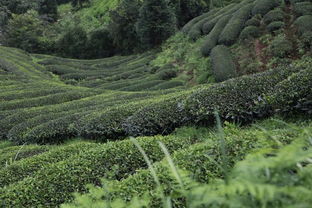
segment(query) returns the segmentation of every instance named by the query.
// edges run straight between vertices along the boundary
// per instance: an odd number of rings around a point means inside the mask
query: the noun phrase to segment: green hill
[[[302,207],[307,208],[311,206],[312,183],[311,178],[312,86],[311,1],[245,0],[222,7],[217,7],[193,19],[160,47],[125,56],[120,55],[92,60],[63,58],[51,55],[33,54],[16,48],[0,46],[0,207],[65,207],[103,207],[112,208],[133,207],[137,208],[158,207],[200,208],[205,207]],[[107,17],[104,13],[117,5],[117,1],[105,1],[95,0],[87,7],[74,12],[83,19],[89,15],[105,22]],[[64,4],[61,8],[65,13],[69,6]],[[69,20],[75,17],[68,15]]]

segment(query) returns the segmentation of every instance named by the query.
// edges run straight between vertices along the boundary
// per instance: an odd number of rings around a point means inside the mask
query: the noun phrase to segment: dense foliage
[[[140,9],[140,13],[137,24],[137,32],[142,44],[142,47],[148,49],[152,48],[161,44],[161,43],[172,35],[173,35],[176,29],[176,21],[174,13],[173,13],[165,0],[145,0],[141,8]]]

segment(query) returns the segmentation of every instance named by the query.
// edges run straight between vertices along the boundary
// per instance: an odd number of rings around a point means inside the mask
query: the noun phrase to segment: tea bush
[[[226,46],[219,45],[219,46],[214,47],[211,53],[211,58],[212,66],[214,77],[217,82],[221,82],[234,77],[237,75],[236,71],[236,67],[232,57],[231,52]]]
[[[293,50],[292,42],[286,39],[286,37],[282,35],[275,37],[271,44],[269,49],[271,54],[276,57],[283,58],[289,56]]]
[[[253,26],[249,26],[245,27],[242,31],[240,35],[240,40],[246,40],[259,37],[261,35],[261,31],[260,31],[259,27]]]
[[[221,44],[229,46],[230,45],[234,44],[242,30],[244,26],[246,21],[250,18],[251,10],[253,5],[252,4],[248,4],[242,8],[235,13],[234,13],[232,18],[229,21],[223,30],[219,37],[218,43]]]
[[[227,15],[223,17],[217,22],[217,23],[207,37],[205,37],[205,39],[201,48],[201,52],[203,56],[209,56],[211,52],[211,51],[218,43],[218,39],[224,28],[227,24],[231,18],[231,15]]]

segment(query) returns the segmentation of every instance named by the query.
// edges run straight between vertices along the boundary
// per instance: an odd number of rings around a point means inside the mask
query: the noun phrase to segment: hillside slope
[[[0,208],[46,207],[117,208],[177,207],[182,208],[223,207],[275,207],[279,208],[294,207],[310,208],[312,191],[311,171],[312,145],[312,86],[311,1],[293,0],[286,4],[278,0],[245,0],[240,3],[214,9],[190,21],[182,30],[163,45],[161,51],[153,50],[140,54],[89,60],[77,60],[39,54],[31,54],[18,49],[0,46]]]
[[[242,122],[249,122],[256,119],[273,114],[275,110],[283,110],[288,111],[294,108],[305,111],[310,100],[311,90],[311,57],[307,57],[288,66],[281,66],[275,69],[249,76],[244,76],[218,84],[197,86],[193,88],[185,89],[178,87],[180,82],[172,80],[159,80],[145,65],[148,56],[115,58],[90,61],[78,61],[55,58],[46,58],[38,63],[47,64],[44,66],[36,63],[38,56],[32,56],[19,50],[1,47],[1,68],[1,96],[0,117],[1,137],[21,144],[26,143],[56,143],[72,137],[79,136],[100,140],[111,140],[128,136],[164,134],[171,133],[175,128],[183,125],[203,123],[211,126],[214,111],[219,111],[221,118]],[[282,91],[287,85],[288,95]],[[61,81],[58,76],[52,75],[49,71],[59,74]],[[63,80],[68,83],[77,85],[64,84]],[[173,88],[166,90],[157,90],[157,89]],[[134,71],[138,72],[136,77]]]

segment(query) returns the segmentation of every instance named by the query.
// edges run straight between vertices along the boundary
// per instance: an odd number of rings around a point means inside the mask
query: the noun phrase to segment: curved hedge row
[[[283,21],[285,17],[285,13],[279,8],[277,9],[275,9],[267,13],[263,18],[263,20],[265,24],[269,24],[276,21]]]
[[[202,26],[201,31],[202,29],[203,34],[209,34],[216,24],[222,17],[226,15],[231,15],[238,11],[241,7],[241,5],[239,4],[233,4],[233,6],[229,7],[225,7],[225,8],[220,10],[217,14],[211,17],[210,20],[206,21],[207,22],[203,25]]]
[[[78,132],[78,134],[86,138],[101,140],[107,141],[108,140],[114,140],[119,139],[126,136],[126,132],[122,125],[126,118],[130,116],[145,105],[151,104],[151,100],[145,100],[141,102],[134,102],[132,103],[110,108],[104,111],[96,112],[92,114],[87,115],[83,117],[77,121],[75,126],[73,126]]]
[[[10,101],[2,102],[0,107],[0,111],[13,110],[19,109],[22,108],[39,107],[40,106],[57,104],[80,99],[85,97],[89,97],[97,94],[98,93],[86,90],[84,91],[80,90],[76,90],[74,91],[70,91],[62,93],[58,93],[34,98],[27,98],[20,100],[14,100]]]
[[[182,32],[187,33],[191,32],[190,31],[194,26],[196,24],[200,21],[204,19],[205,18],[210,17],[210,16],[215,14],[215,13],[219,10],[216,9],[212,10],[200,16],[194,18],[190,21],[182,28]]]
[[[114,95],[114,93],[109,93],[103,94],[69,102],[51,106],[47,106],[39,107],[28,109],[22,109],[18,111],[8,115],[0,121],[0,132],[3,137],[9,133],[9,130],[12,138],[16,138],[16,140],[23,139],[26,134],[24,132],[29,130],[30,127],[34,127],[46,122],[70,115],[75,113],[99,109],[102,110],[110,106],[115,105],[122,104],[126,101],[128,102],[151,97],[157,95],[156,93],[123,93],[119,92],[118,95]]]
[[[195,24],[188,33],[188,35],[189,35],[191,39],[195,40],[199,38],[202,34],[203,31],[202,30],[204,24],[212,18],[209,16],[207,17],[206,17]]]
[[[8,91],[4,93],[0,93],[0,100],[3,101],[8,101],[24,99],[28,99],[38,97],[40,97],[53,94],[61,93],[66,91],[66,89],[59,87],[53,87],[55,88],[45,89],[26,89],[21,91],[21,90]]]
[[[66,110],[65,109],[74,105],[61,105],[55,108],[46,108],[36,112],[37,116],[31,112],[22,113],[12,117],[9,117],[8,120],[17,119],[12,121],[15,123],[9,125],[5,125],[8,130],[7,138],[18,143],[30,142],[32,143],[37,142],[42,143],[46,142],[53,143],[61,142],[66,139],[79,135],[81,132],[79,128],[77,129],[73,127],[78,123],[81,123],[85,115],[89,114],[96,118],[104,112],[106,117],[111,114],[110,118],[116,122],[110,123],[110,120],[101,124],[107,128],[104,132],[110,132],[109,136],[115,137],[113,133],[117,133],[116,125],[119,125],[118,119],[122,119],[121,115],[125,116],[128,115],[119,110],[123,109],[122,105],[127,100],[129,107],[127,113],[131,112],[136,109],[133,107],[138,104],[134,102],[143,98],[147,99],[154,94],[136,95],[120,96],[119,101],[117,96],[104,100],[93,101],[92,105],[85,105],[89,102],[79,102],[85,106],[75,106],[76,108]],[[147,104],[149,100],[144,100],[143,104]],[[115,105],[119,107],[109,107]],[[87,125],[87,121],[82,124]],[[103,132],[102,136],[107,136]],[[28,118],[29,115],[33,118]],[[95,103],[99,101],[99,104]],[[22,117],[19,115],[25,115]],[[119,115],[119,117],[113,117]]]
[[[218,82],[222,82],[226,80],[237,76],[235,63],[234,62],[231,53],[230,49],[225,46],[221,45],[214,47],[211,53],[211,58],[212,68],[215,80]]]
[[[251,12],[251,10],[253,6],[253,4],[248,4],[246,5],[237,11],[229,21],[223,30],[219,37],[218,42],[219,44],[228,45],[228,46],[233,44],[236,41],[244,26],[246,21],[250,18]]]
[[[281,4],[281,0],[256,0],[255,4],[252,10],[252,15],[262,14],[261,15],[263,16],[269,12],[269,11],[278,6]]]
[[[57,147],[47,152],[31,157],[18,161],[0,170],[0,187],[2,187],[15,183],[24,179],[25,178],[33,176],[37,171],[50,164],[65,160],[72,156],[78,155],[83,153],[90,149],[98,147],[98,144],[88,143],[80,143],[76,144],[72,144],[67,146]]]
[[[296,19],[294,23],[295,25],[298,29],[298,31],[299,35],[303,35],[305,32],[312,31],[312,15],[304,15],[306,16],[302,16]]]
[[[214,120],[214,112],[218,111],[222,119],[244,122],[251,121],[259,117],[263,117],[271,113],[268,109],[263,109],[262,103],[265,95],[269,95],[274,92],[276,84],[284,80],[293,73],[299,71],[299,68],[288,66],[249,76],[245,76],[229,80],[221,83],[195,90],[189,94],[160,102],[143,108],[128,118],[124,125],[128,135],[150,135],[170,133],[175,128],[188,123],[197,124],[197,123],[211,125]]]
[[[85,185],[91,183],[96,184],[100,184],[100,178],[106,176],[110,176],[118,180],[124,178],[133,173],[140,168],[146,168],[146,165],[141,154],[135,145],[129,140],[104,144],[77,155],[74,155],[66,160],[48,165],[38,171],[31,177],[26,178],[18,183],[14,183],[4,188],[0,189],[0,202],[6,206],[13,207],[26,207],[30,206],[41,207],[55,207],[66,201],[68,201],[73,198],[72,191],[86,192]],[[152,161],[158,161],[163,158],[163,154],[157,142],[162,141],[167,147],[171,153],[181,148],[185,148],[198,141],[198,139],[190,138],[178,138],[172,137],[163,137],[141,138],[137,141],[147,153],[147,154]]]
[[[171,98],[167,98],[142,108],[129,117],[127,119],[123,124],[123,127],[128,135],[133,136],[147,135],[166,134],[171,133],[175,128],[179,126],[184,125],[188,122],[188,118],[187,113],[184,109],[184,101],[190,92],[191,91],[175,96]]]
[[[299,2],[295,4],[294,4],[293,8],[294,6],[293,10],[297,17],[303,16],[306,15],[311,15],[312,13],[312,2],[306,1],[304,2]]]
[[[289,112],[300,111],[311,114],[312,112],[311,108],[312,104],[312,72],[311,61],[309,61],[310,67],[306,68],[299,72],[294,74],[287,79],[277,84],[272,95],[269,95],[266,100],[276,111]]]
[[[245,27],[242,31],[240,35],[240,40],[247,40],[251,38],[256,38],[260,36],[261,35],[261,31],[260,31],[259,27],[253,26],[249,26]]]
[[[225,15],[218,21],[210,33],[205,38],[203,45],[201,48],[201,52],[203,56],[209,56],[212,49],[217,45],[219,37],[223,30],[223,29],[229,21],[231,19],[231,15]]]
[[[205,184],[212,183],[216,180],[225,178],[223,167],[230,171],[234,164],[244,159],[246,155],[252,151],[254,152],[261,148],[270,148],[275,144],[268,142],[266,134],[262,134],[263,130],[252,128],[244,130],[230,126],[224,129],[226,135],[225,139],[227,151],[227,165],[224,163],[220,148],[222,148],[219,140],[213,135],[208,135],[205,143],[199,143],[175,152],[172,156],[174,164],[179,168],[179,172],[186,190],[192,186],[189,182],[189,178]],[[121,181],[105,181],[105,187],[109,187],[108,191],[100,187],[95,188],[97,192],[92,191],[83,195],[84,199],[94,199],[93,203],[99,203],[103,205],[105,200],[109,199],[111,203],[116,199],[129,201],[135,197],[143,197],[146,193],[152,198],[150,203],[146,204],[147,207],[163,207],[162,202],[157,193],[157,186],[149,170],[141,170]],[[173,207],[188,207],[185,203],[184,197],[181,193],[176,191],[183,189],[173,175],[172,171],[165,160],[154,164],[155,171],[166,195],[170,196]],[[290,129],[284,128],[269,131],[269,134],[280,139],[285,138],[281,143],[288,144],[299,136],[300,132],[295,133]],[[61,206],[65,208],[81,206],[80,201],[76,200],[69,206]],[[102,195],[95,196],[94,193],[101,193]],[[222,166],[216,166],[216,164],[222,164]],[[204,195],[207,197],[207,193]]]
[[[1,151],[0,152],[0,170],[4,168],[6,166],[12,164],[17,161],[40,154],[44,152],[49,151],[50,147],[48,146],[28,145],[30,146],[16,146],[7,148]]]
[[[193,93],[191,97],[187,99],[187,108],[194,117],[194,122],[209,123],[213,121],[213,117],[214,111],[218,111],[220,117],[229,120],[233,120],[242,122],[251,121],[256,118],[265,116],[270,112],[262,108],[261,102],[263,101],[264,95],[268,95],[274,92],[274,88],[276,84],[284,80],[293,73],[300,70],[300,69],[292,67],[281,67],[276,69],[261,73],[249,76],[245,76],[229,80],[221,84],[212,86]]]
[[[162,83],[159,84],[155,86],[150,88],[149,90],[161,90],[173,88],[184,86],[184,82],[183,81],[175,80],[170,80],[170,81]]]
[[[254,16],[250,19],[246,21],[245,25],[246,27],[251,26],[259,27],[261,24],[261,16],[260,18],[257,14],[256,16]]]
[[[267,25],[266,29],[270,32],[273,33],[273,32],[284,28],[285,27],[285,23],[281,21],[277,21],[273,22],[268,25]]]

